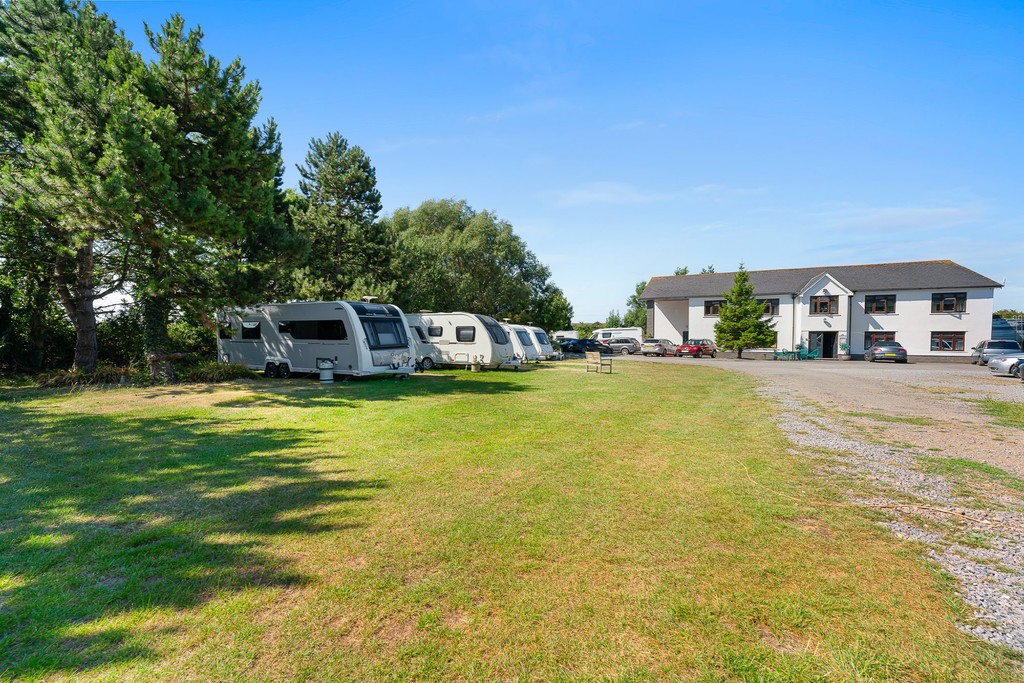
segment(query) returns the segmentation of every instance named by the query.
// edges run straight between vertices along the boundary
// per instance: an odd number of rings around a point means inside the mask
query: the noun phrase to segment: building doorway
[[[809,351],[813,352],[814,350],[819,349],[821,358],[836,358],[836,343],[837,333],[834,331],[822,331],[820,332],[809,332]]]

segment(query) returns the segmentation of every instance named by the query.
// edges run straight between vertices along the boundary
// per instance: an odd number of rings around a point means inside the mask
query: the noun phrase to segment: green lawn
[[[839,500],[839,493],[796,454],[768,418],[774,407],[754,395],[747,377],[710,368],[617,362],[615,374],[596,376],[574,362],[519,373],[430,373],[409,379],[356,382],[322,388],[307,379],[223,387],[45,393],[17,388],[0,390],[0,677],[124,680],[265,679],[405,680],[1006,681],[1019,675],[1010,654],[962,634],[953,621],[969,617],[948,580],[921,559],[921,547],[897,542],[856,508],[801,505],[752,483],[746,473],[773,490],[804,500]]]

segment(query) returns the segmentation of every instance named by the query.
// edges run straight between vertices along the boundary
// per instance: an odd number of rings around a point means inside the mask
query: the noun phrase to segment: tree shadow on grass
[[[284,382],[272,384],[247,386],[249,394],[234,397],[215,403],[216,407],[244,407],[282,405],[299,408],[356,407],[365,402],[390,401],[400,401],[418,398],[462,395],[467,396],[497,395],[530,391],[531,387],[506,379],[483,379],[476,377],[470,378],[456,374],[441,374],[427,373],[404,381],[375,379],[347,382],[337,382],[331,385],[312,385],[302,380]]]
[[[0,402],[0,677],[33,677],[50,672],[71,672],[158,655],[147,648],[144,628],[110,623],[118,617],[145,608],[186,609],[240,590],[302,585],[310,580],[269,549],[275,536],[320,534],[360,526],[361,505],[383,482],[353,479],[343,470],[314,470],[303,453],[312,436],[302,429],[272,428],[253,422],[224,423],[180,414],[156,417],[59,413],[60,406],[36,407]]]

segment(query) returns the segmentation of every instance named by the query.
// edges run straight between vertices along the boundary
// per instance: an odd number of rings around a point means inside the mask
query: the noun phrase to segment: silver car
[[[616,353],[624,355],[632,354],[640,352],[641,348],[641,343],[637,340],[633,338],[623,337],[611,338],[603,343],[612,348]]]
[[[1024,357],[1024,352],[1019,352],[1002,355],[993,356],[988,363],[989,370],[994,374],[1008,374],[1014,377],[1020,377],[1020,364]]]
[[[663,357],[667,355],[675,355],[675,350],[678,345],[668,340],[662,339],[646,339],[641,346],[641,351],[644,356],[657,355]]]
[[[1018,342],[1009,340],[984,340],[975,347],[972,347],[971,362],[984,366],[988,363],[990,359],[996,356],[1008,355],[1022,351],[1020,344]]]

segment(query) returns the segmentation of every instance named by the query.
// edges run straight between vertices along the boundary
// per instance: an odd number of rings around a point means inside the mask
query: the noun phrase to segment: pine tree
[[[774,322],[764,319],[765,311],[764,304],[758,302],[754,296],[754,289],[750,281],[749,274],[741,263],[734,279],[733,287],[724,294],[724,300],[720,308],[719,321],[715,325],[716,342],[719,347],[737,351],[740,358],[744,349],[771,346],[775,340]]]

